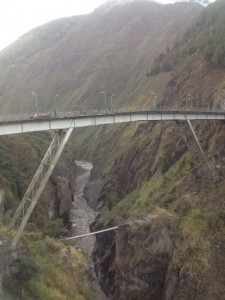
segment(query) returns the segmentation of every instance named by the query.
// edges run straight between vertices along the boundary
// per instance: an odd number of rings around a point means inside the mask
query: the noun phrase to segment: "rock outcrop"
[[[122,299],[136,300],[140,299],[145,300],[161,300],[163,296],[166,276],[170,261],[173,255],[174,245],[174,237],[177,233],[176,224],[175,220],[162,216],[158,216],[151,219],[138,219],[131,223],[122,226],[114,232],[109,232],[97,236],[97,243],[93,255],[96,271],[103,289],[111,299],[123,300]]]
[[[68,225],[70,220],[69,219],[70,210],[72,206],[73,199],[73,195],[75,190],[75,175],[71,173],[69,175],[62,177],[64,176],[58,176],[56,182],[56,195],[54,200],[56,212],[57,216],[58,216],[63,219],[65,225]]]

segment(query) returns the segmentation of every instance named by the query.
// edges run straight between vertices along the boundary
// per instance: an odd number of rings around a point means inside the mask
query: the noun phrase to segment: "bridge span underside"
[[[147,121],[164,121],[179,120],[183,121],[192,120],[225,120],[225,112],[187,112],[168,111],[164,112],[146,111],[142,111],[140,112],[124,112],[116,113],[96,114],[72,116],[66,114],[62,117],[51,117],[42,119],[37,117],[33,118],[32,117],[28,118],[5,120],[0,121],[0,135],[5,135],[29,132],[63,129],[84,127],[100,125],[107,124],[112,124],[128,122]]]

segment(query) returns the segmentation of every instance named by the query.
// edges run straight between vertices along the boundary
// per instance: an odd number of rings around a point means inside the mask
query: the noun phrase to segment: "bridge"
[[[212,179],[216,179],[214,173],[200,144],[191,124],[191,120],[225,120],[225,111],[202,109],[169,109],[164,107],[159,110],[149,110],[127,111],[123,110],[117,111],[94,111],[57,113],[57,115],[50,113],[43,113],[32,115],[0,116],[0,135],[5,135],[48,130],[56,130],[55,135],[40,165],[33,178],[10,223],[5,237],[2,242],[3,245],[13,231],[15,233],[12,241],[12,245],[16,245],[19,240],[33,210],[36,205],[45,186],[64,148],[74,128],[102,125],[105,124],[114,124],[127,122],[148,121],[178,121],[186,121],[182,123],[188,124],[190,137],[195,140],[197,152],[203,161]],[[183,129],[180,130],[188,146],[188,138]]]
[[[68,112],[64,113],[57,113],[57,116],[51,113],[30,114],[5,116],[0,116],[0,135],[5,135],[22,133],[40,131],[74,128],[93,126],[107,124],[112,124],[128,122],[147,121],[165,121],[178,120],[182,121],[191,120],[225,120],[225,111],[213,110],[196,108],[194,109],[174,109],[163,107],[159,110],[146,110],[128,111],[124,110],[110,111],[103,110],[103,111]]]

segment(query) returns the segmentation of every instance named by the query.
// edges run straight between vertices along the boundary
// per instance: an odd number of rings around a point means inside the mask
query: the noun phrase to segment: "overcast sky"
[[[0,9],[0,26],[1,30],[0,39],[0,50],[7,46],[14,41],[20,36],[32,29],[49,21],[62,17],[89,13],[106,1],[107,0],[33,0],[1,0]],[[160,2],[164,3],[168,3],[174,0],[159,0]]]
[[[69,16],[89,13],[90,12],[100,5],[106,1],[102,0],[34,0],[36,1],[28,0],[1,0],[0,9],[0,26],[1,30],[0,37],[0,50],[2,49],[14,41],[20,36],[32,29],[38,26],[54,19],[60,18],[65,16]]]

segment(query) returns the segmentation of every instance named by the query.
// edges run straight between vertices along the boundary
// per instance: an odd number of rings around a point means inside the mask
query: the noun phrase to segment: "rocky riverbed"
[[[71,236],[75,236],[84,234],[90,232],[89,226],[95,219],[97,212],[92,208],[88,204],[85,198],[84,193],[85,187],[88,185],[92,168],[94,167],[90,162],[80,161],[76,161],[76,173],[75,186],[74,201],[70,212],[71,232]],[[74,244],[80,248],[84,251],[91,257],[93,251],[95,240],[95,235],[84,237],[74,240]],[[92,269],[92,279],[95,283],[95,286],[98,292],[98,300],[106,300],[108,299],[101,289],[97,279],[94,272],[94,266],[91,264],[90,268]],[[91,193],[89,193],[89,200],[91,196]]]
[[[87,184],[89,180],[91,171],[93,167],[91,163],[82,161],[76,161],[76,174],[75,187],[74,200],[72,208],[70,211],[70,221],[72,225],[71,228],[71,236],[75,236],[84,234],[90,232],[89,227],[90,223],[92,223],[96,217],[96,213],[93,209],[89,207],[86,200],[84,196],[84,189]],[[74,240],[74,243],[80,248],[86,252],[90,256],[93,250],[95,239],[95,235],[81,238]]]

